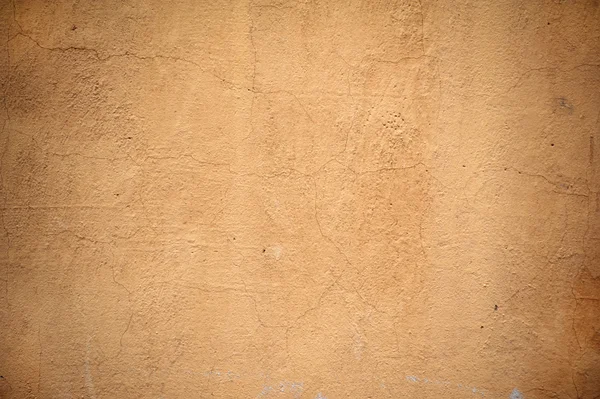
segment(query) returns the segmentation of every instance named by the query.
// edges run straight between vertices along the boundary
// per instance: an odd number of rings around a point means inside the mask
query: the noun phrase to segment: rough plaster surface
[[[489,0],[286,1],[114,0],[92,1],[4,0],[0,4],[2,50],[0,54],[2,231],[0,247],[0,396],[8,398],[592,398],[600,396],[600,7],[597,0]]]

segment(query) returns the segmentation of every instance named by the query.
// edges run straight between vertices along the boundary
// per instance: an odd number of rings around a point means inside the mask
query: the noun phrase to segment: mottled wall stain
[[[81,1],[7,0],[0,2],[0,119],[0,224],[0,397],[13,398],[190,398],[596,398],[600,392],[600,165],[599,161],[600,13],[596,0],[522,2],[449,0],[337,1]]]

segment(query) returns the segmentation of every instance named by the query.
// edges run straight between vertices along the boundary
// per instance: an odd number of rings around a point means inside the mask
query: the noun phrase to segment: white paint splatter
[[[353,337],[353,352],[356,359],[359,360],[362,358],[362,354],[364,350],[365,344],[363,340],[362,336],[360,333],[356,332]]]
[[[325,397],[320,391],[315,398],[316,399],[327,399],[326,395]]]
[[[209,378],[222,379],[226,379],[230,381],[232,381],[235,379],[239,379],[240,375],[231,371],[210,370],[203,373],[204,376]],[[195,372],[189,371],[188,370],[188,374],[194,373]]]
[[[293,394],[294,398],[300,398],[304,389],[303,382],[292,382],[290,386],[290,390]]]
[[[283,252],[283,247],[280,245],[275,245],[271,247],[271,249],[276,260],[279,260]]]
[[[458,389],[471,391],[474,394],[478,394],[485,398],[485,391],[482,389],[470,386],[471,387],[458,383],[455,384],[448,381],[443,381],[432,379],[425,377],[420,377],[410,375],[405,377],[408,382],[421,384],[426,385],[432,385],[434,384],[439,385],[443,385],[447,387],[454,386]],[[512,398],[510,399],[523,399],[522,397]]]
[[[257,396],[257,398],[260,398],[266,396],[269,392],[273,390],[274,389],[270,386],[264,386],[262,390]]]
[[[510,395],[510,399],[524,399],[524,397],[522,393],[516,388],[514,388]]]
[[[301,396],[304,389],[304,382],[299,382],[281,381],[274,385],[277,387],[273,389],[273,386],[263,386],[262,390],[257,396],[257,398],[262,398],[268,396],[272,396],[271,393],[278,393],[276,392],[284,393],[288,392],[292,394],[295,399],[299,399]]]

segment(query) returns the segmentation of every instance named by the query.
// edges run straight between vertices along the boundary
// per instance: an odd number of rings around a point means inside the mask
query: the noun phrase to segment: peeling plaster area
[[[600,396],[600,3],[596,0],[364,0],[360,1],[186,0],[0,0],[0,398],[273,398],[318,399],[415,398],[592,399]]]

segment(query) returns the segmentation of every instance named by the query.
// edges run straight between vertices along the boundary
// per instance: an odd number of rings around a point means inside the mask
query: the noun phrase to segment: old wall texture
[[[450,398],[597,398],[600,394],[600,8],[598,0],[286,0],[1,0],[0,5],[1,182],[0,279],[0,398],[304,398]]]

